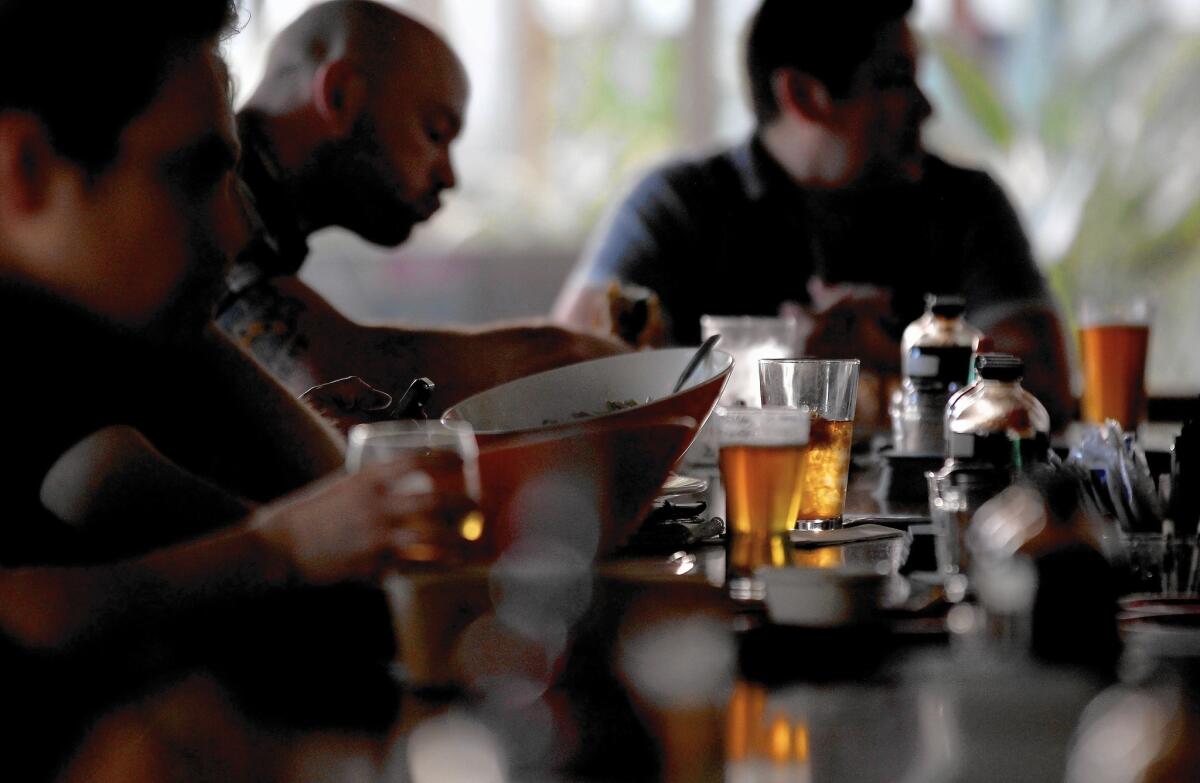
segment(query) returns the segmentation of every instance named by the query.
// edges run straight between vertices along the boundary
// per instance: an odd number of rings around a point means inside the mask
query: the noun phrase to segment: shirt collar
[[[772,194],[782,194],[795,191],[796,187],[782,167],[769,154],[758,133],[754,133],[745,141],[733,148],[731,158],[733,165],[742,181],[745,194],[753,201],[758,201],[768,197]]]

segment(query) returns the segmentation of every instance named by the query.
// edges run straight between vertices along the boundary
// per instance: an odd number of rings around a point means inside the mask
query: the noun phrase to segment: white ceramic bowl
[[[662,416],[690,416],[702,424],[725,383],[733,363],[732,355],[719,350],[712,351],[694,372],[688,384],[678,394],[669,393],[696,348],[671,348],[623,354],[575,364],[521,378],[469,397],[448,409],[442,419],[468,421],[483,442],[492,436],[549,429],[581,421],[585,413],[591,421]],[[638,402],[637,408],[609,411],[609,403],[623,403],[631,400]]]
[[[568,544],[588,556],[603,555],[618,547],[640,524],[671,469],[690,444],[715,405],[734,362],[726,352],[713,351],[695,371],[689,383],[678,393],[669,393],[695,348],[676,348],[625,354],[584,362],[515,380],[463,400],[446,411],[443,420],[470,422],[479,441],[484,510],[499,552],[534,529],[538,535],[562,533]],[[620,403],[630,400],[640,403],[634,407],[609,411],[609,402]]]

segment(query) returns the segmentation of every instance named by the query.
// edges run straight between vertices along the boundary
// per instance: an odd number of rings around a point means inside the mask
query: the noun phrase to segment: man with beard
[[[757,124],[746,143],[703,160],[669,164],[646,177],[612,215],[565,286],[554,311],[560,320],[582,326],[601,321],[611,281],[642,286],[658,294],[671,342],[695,343],[701,314],[779,315],[781,308],[805,315],[813,327],[805,351],[816,356],[863,359],[864,369],[887,376],[899,370],[899,340],[903,327],[921,314],[926,292],[965,296],[968,320],[991,337],[996,349],[1025,358],[1025,386],[1043,402],[1059,425],[1069,417],[1072,404],[1062,330],[1054,303],[1011,206],[996,183],[984,173],[960,168],[924,151],[920,131],[932,108],[915,82],[916,46],[904,18],[912,0],[846,4],[764,0],[752,21],[746,45],[748,83]]]
[[[522,375],[620,350],[614,342],[548,325],[526,324],[472,331],[366,327],[345,317],[295,276],[308,255],[307,237],[323,227],[341,226],[376,244],[393,247],[405,241],[414,227],[439,210],[441,193],[456,184],[450,148],[461,131],[468,94],[467,78],[460,61],[437,34],[404,14],[368,0],[336,0],[313,7],[278,35],[269,52],[264,78],[238,116],[239,134],[245,151],[242,172],[259,228],[257,240],[241,255],[230,279],[231,292],[222,306],[218,322],[296,394],[345,376],[358,376],[382,395],[363,385],[335,384],[323,400],[337,402],[329,410],[342,425],[379,414],[388,396],[398,396],[416,376],[429,376],[437,386],[430,407],[434,412],[476,391]]]

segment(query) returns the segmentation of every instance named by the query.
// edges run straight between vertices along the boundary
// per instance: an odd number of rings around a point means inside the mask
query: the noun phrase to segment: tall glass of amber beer
[[[1144,416],[1146,401],[1144,377],[1148,351],[1151,314],[1149,302],[1145,298],[1133,297],[1124,302],[1114,303],[1086,300],[1080,312],[1080,351],[1085,377],[1082,405],[1083,421],[1099,424],[1110,418],[1118,421],[1125,430],[1132,430]]]
[[[762,589],[754,580],[754,571],[761,566],[784,566],[790,563],[790,534],[800,507],[800,490],[805,451],[809,438],[810,417],[807,410],[775,408],[719,407],[714,414],[718,439],[720,473],[725,495],[727,527],[727,583],[734,597],[760,597]]]
[[[760,389],[763,406],[805,410],[810,417],[809,438],[802,455],[799,505],[796,518],[796,529],[827,530],[841,527],[848,476],[860,360],[762,359],[759,363]]]

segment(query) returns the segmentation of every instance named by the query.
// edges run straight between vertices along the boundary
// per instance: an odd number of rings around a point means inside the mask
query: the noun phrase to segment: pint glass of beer
[[[1083,421],[1099,424],[1110,418],[1118,421],[1124,430],[1133,430],[1144,415],[1146,400],[1144,377],[1148,351],[1151,311],[1147,299],[1133,297],[1124,302],[1110,303],[1091,300],[1085,301],[1080,313],[1080,351],[1085,377],[1082,405]]]
[[[806,411],[811,418],[808,441],[802,453],[799,503],[796,519],[796,529],[827,530],[841,527],[848,477],[859,368],[859,360],[763,359],[759,361],[760,391],[764,408],[775,407]]]
[[[727,527],[727,582],[734,597],[761,597],[761,586],[754,583],[754,570],[761,566],[784,566],[790,563],[790,534],[800,508],[800,488],[805,451],[809,436],[810,418],[807,410],[720,407],[715,412],[721,478],[725,496]]]

